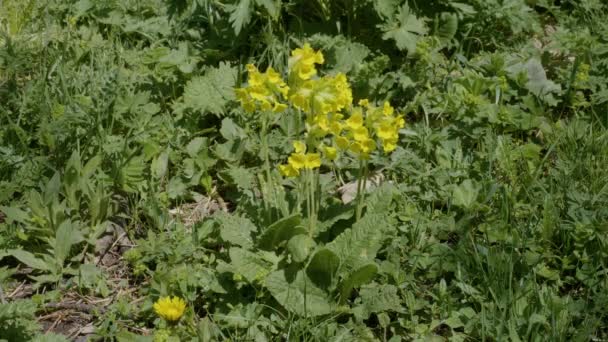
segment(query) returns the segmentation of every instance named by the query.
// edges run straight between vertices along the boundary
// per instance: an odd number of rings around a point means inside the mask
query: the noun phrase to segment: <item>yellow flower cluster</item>
[[[360,159],[368,159],[370,154],[380,145],[386,154],[397,148],[398,132],[405,124],[403,117],[395,113],[394,108],[386,101],[381,108],[374,106],[366,99],[359,101],[359,106],[353,106],[352,90],[346,76],[341,73],[331,76],[315,77],[317,73],[316,66],[324,63],[324,57],[322,53],[311,48],[309,44],[293,50],[288,62],[289,68],[288,78],[289,84],[285,83],[279,74],[270,67],[265,73],[260,73],[254,65],[248,65],[249,79],[247,87],[236,89],[238,99],[247,111],[252,112],[259,108],[266,111],[271,110],[278,112],[283,111],[288,106],[281,101],[287,98],[292,106],[306,114],[307,141],[310,147],[308,153],[306,143],[299,141],[293,142],[294,152],[288,157],[287,164],[279,165],[279,170],[284,176],[291,177],[299,176],[301,170],[320,168],[322,157],[329,162],[337,159],[340,152],[348,152]],[[349,114],[345,120],[345,113]]]
[[[290,75],[293,75],[302,80],[308,80],[317,73],[315,66],[315,64],[324,64],[324,55],[319,51],[314,51],[308,43],[305,43],[303,47],[294,49],[288,61],[289,71],[290,69]]]
[[[283,112],[288,106],[281,102],[281,98],[286,98],[289,92],[289,86],[285,83],[280,74],[271,67],[268,68],[265,73],[261,73],[256,66],[247,63],[247,69],[249,78],[247,87],[235,89],[236,95],[244,109],[248,112],[254,112],[258,108],[264,111]]]
[[[301,169],[312,169],[320,167],[321,163],[321,158],[319,153],[306,153],[307,148],[306,144],[300,141],[294,141],[293,146],[295,150],[288,159],[288,164],[283,165],[279,165],[279,171],[285,176],[290,177],[294,177],[299,175]]]
[[[168,321],[176,321],[180,319],[184,312],[186,307],[186,302],[182,299],[178,297],[163,297],[158,300],[153,306],[154,310],[159,316]]]

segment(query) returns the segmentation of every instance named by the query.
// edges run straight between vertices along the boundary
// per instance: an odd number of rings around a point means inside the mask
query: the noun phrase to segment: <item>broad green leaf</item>
[[[43,260],[38,258],[31,253],[23,250],[12,249],[7,251],[9,255],[11,255],[26,265],[35,269],[46,271],[53,271],[54,267]]]
[[[259,240],[260,247],[264,249],[271,250],[277,247],[281,242],[286,241],[299,234],[307,234],[306,229],[300,226],[301,220],[300,213],[280,219],[269,226],[262,232],[262,235]]]
[[[242,139],[247,137],[247,136],[241,127],[240,127],[230,118],[225,118],[222,120],[220,132],[223,137],[228,140]]]
[[[308,276],[315,284],[321,288],[326,289],[333,285],[336,274],[340,264],[340,260],[337,255],[328,249],[324,248],[316,252],[312,258],[306,270]]]
[[[464,208],[468,208],[472,207],[475,202],[479,194],[480,186],[475,183],[472,180],[468,179],[459,185],[454,187],[452,194],[453,204]]]
[[[167,171],[169,156],[167,152],[163,152],[155,158],[154,159],[151,164],[151,172],[153,177],[157,179],[163,178]]]
[[[394,225],[385,214],[367,214],[349,229],[347,229],[330,243],[325,246],[339,257],[341,262],[340,273],[348,275],[353,271],[369,263],[374,261],[376,254],[383,244],[384,240],[388,239],[390,235],[395,229]]]
[[[13,207],[0,206],[0,211],[1,211],[5,214],[8,219],[17,222],[21,223],[25,223],[29,220],[29,216],[28,213],[20,209]]]
[[[353,271],[342,281],[341,286],[341,301],[344,302],[350,297],[351,291],[355,288],[359,287],[372,281],[378,271],[378,266],[374,263],[369,263]]]
[[[204,76],[195,77],[186,84],[183,97],[183,107],[197,111],[203,114],[210,113],[218,115],[224,113],[228,102],[235,99],[234,88],[236,84],[237,72],[236,68],[232,67],[229,64],[221,62],[218,68],[212,68],[208,69]]]
[[[234,269],[234,273],[241,275],[251,283],[263,281],[270,272],[271,272],[278,261],[276,255],[274,258],[274,262],[269,261],[262,253],[254,253],[238,247],[234,247],[229,249],[229,253],[231,262],[230,264]]]
[[[287,248],[294,261],[300,263],[306,260],[310,252],[315,246],[315,241],[305,234],[294,235],[287,243]]]
[[[399,9],[395,18],[388,23],[380,26],[384,32],[382,37],[384,40],[393,39],[400,50],[407,50],[409,54],[415,52],[417,42],[420,36],[427,34],[427,29],[424,21],[416,17],[411,11],[407,3],[404,3]]]
[[[240,216],[227,214],[222,212],[216,215],[216,219],[219,224],[220,236],[224,241],[236,245],[247,248],[253,246],[252,232],[257,231],[257,227],[248,219]]]
[[[68,256],[72,246],[83,241],[84,238],[79,230],[74,225],[70,220],[66,220],[60,224],[56,232],[54,243],[54,252],[56,260],[59,266],[63,264]]]
[[[307,276],[303,270],[299,270],[294,274],[286,274],[287,270],[279,270],[272,273],[266,278],[265,285],[273,296],[284,308],[301,316],[317,316],[331,313],[335,308],[335,303],[326,292],[316,286]]]

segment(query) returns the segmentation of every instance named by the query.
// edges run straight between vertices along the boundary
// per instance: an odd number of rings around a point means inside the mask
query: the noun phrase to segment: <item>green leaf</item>
[[[268,13],[274,20],[278,19],[278,18],[280,14],[282,4],[281,1],[273,0],[255,0],[256,4],[261,6],[265,8]]]
[[[427,29],[424,21],[416,17],[411,11],[407,3],[404,3],[399,9],[395,18],[388,23],[380,26],[384,32],[382,38],[385,40],[391,39],[395,40],[397,47],[401,50],[407,50],[409,54],[415,52],[417,42],[419,37],[427,33]]]
[[[227,214],[222,212],[215,216],[219,224],[220,236],[224,241],[236,245],[247,248],[253,246],[252,232],[257,231],[257,227],[248,219],[240,216]]]
[[[259,240],[260,247],[264,249],[271,250],[277,247],[281,242],[286,241],[299,234],[305,234],[307,233],[306,229],[300,226],[301,220],[300,214],[296,214],[281,219],[268,226],[263,232]]]
[[[237,74],[237,69],[222,61],[218,68],[212,68],[208,69],[204,76],[195,77],[186,84],[183,97],[183,107],[194,110],[203,114],[210,113],[218,115],[224,113],[227,103],[235,99],[234,91],[233,89],[236,84]]]
[[[242,128],[237,125],[231,118],[225,118],[222,120],[220,132],[223,137],[227,140],[243,139],[247,137],[246,133],[244,132]]]
[[[151,164],[151,172],[153,177],[157,179],[163,178],[167,171],[169,156],[167,152],[165,152],[167,151],[163,152],[154,159]]]
[[[389,238],[395,227],[385,214],[367,214],[349,229],[347,229],[330,243],[325,246],[335,253],[341,261],[340,273],[347,275],[352,271],[361,267],[374,261],[377,252],[382,246],[384,241]]]
[[[335,304],[331,299],[326,292],[316,286],[307,276],[303,270],[299,270],[296,274],[291,274],[286,270],[279,270],[272,273],[266,278],[265,285],[273,296],[284,308],[301,316],[317,316],[331,313],[335,309]]]
[[[469,178],[462,183],[454,188],[452,194],[452,203],[457,206],[465,208],[470,208],[475,203],[479,193],[480,187]]]
[[[229,19],[232,24],[234,30],[236,35],[238,36],[244,25],[248,24],[251,18],[251,10],[252,12],[251,4],[251,0],[240,0],[238,4],[232,8],[232,12],[230,15]]]
[[[32,253],[22,250],[17,250],[13,249],[7,251],[9,255],[13,256],[21,262],[28,266],[38,270],[47,271],[53,271],[54,268],[45,261],[36,257]]]
[[[56,260],[58,265],[62,265],[68,256],[72,246],[83,241],[84,238],[79,230],[75,228],[72,222],[67,220],[60,224],[56,232],[54,243],[54,252]]]
[[[235,247],[229,249],[229,253],[231,262],[230,265],[234,268],[233,273],[241,275],[251,283],[265,279],[268,274],[272,271],[278,261],[279,260],[275,255],[274,262],[270,261],[268,257],[271,253],[267,253],[266,257],[261,253],[254,253],[244,249]]]
[[[357,316],[361,317],[361,319],[367,319],[370,314],[388,311],[402,312],[403,310],[401,303],[402,301],[398,294],[398,289],[396,286],[388,284],[383,285],[371,284],[372,285],[363,286],[359,292],[359,296],[361,299],[361,304],[354,309]]]
[[[300,263],[306,260],[310,252],[316,245],[315,241],[305,234],[294,235],[287,243],[287,248],[292,257],[293,261]]]
[[[13,207],[0,206],[0,211],[2,211],[6,216],[9,220],[21,223],[25,223],[29,220],[29,216],[27,212],[24,211],[17,208]]]
[[[458,19],[457,14],[444,12],[440,14],[438,28],[436,34],[444,43],[448,42],[453,39],[458,29]]]
[[[335,277],[340,264],[340,260],[338,256],[329,249],[324,248],[316,252],[312,258],[306,270],[308,277],[318,286],[324,289],[330,288],[334,282]]]
[[[341,302],[345,302],[350,297],[351,291],[355,288],[359,287],[372,281],[378,271],[378,266],[374,263],[370,263],[365,265],[350,273],[341,284]]]

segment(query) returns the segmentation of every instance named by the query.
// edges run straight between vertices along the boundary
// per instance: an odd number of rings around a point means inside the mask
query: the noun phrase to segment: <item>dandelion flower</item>
[[[161,297],[153,306],[155,312],[162,318],[168,321],[178,321],[184,313],[186,306],[186,302],[182,298],[176,297]]]

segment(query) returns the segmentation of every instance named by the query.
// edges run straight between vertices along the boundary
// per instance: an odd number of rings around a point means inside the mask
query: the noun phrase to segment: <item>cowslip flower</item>
[[[317,73],[315,66],[315,64],[324,64],[324,59],[323,54],[319,51],[313,50],[309,43],[305,43],[302,48],[297,48],[292,51],[288,61],[290,72],[298,76],[302,80],[308,80]]]
[[[160,298],[153,306],[154,310],[158,316],[166,320],[171,322],[178,321],[182,316],[185,310],[186,306],[186,302],[181,298],[175,296],[173,297],[164,297]]]

